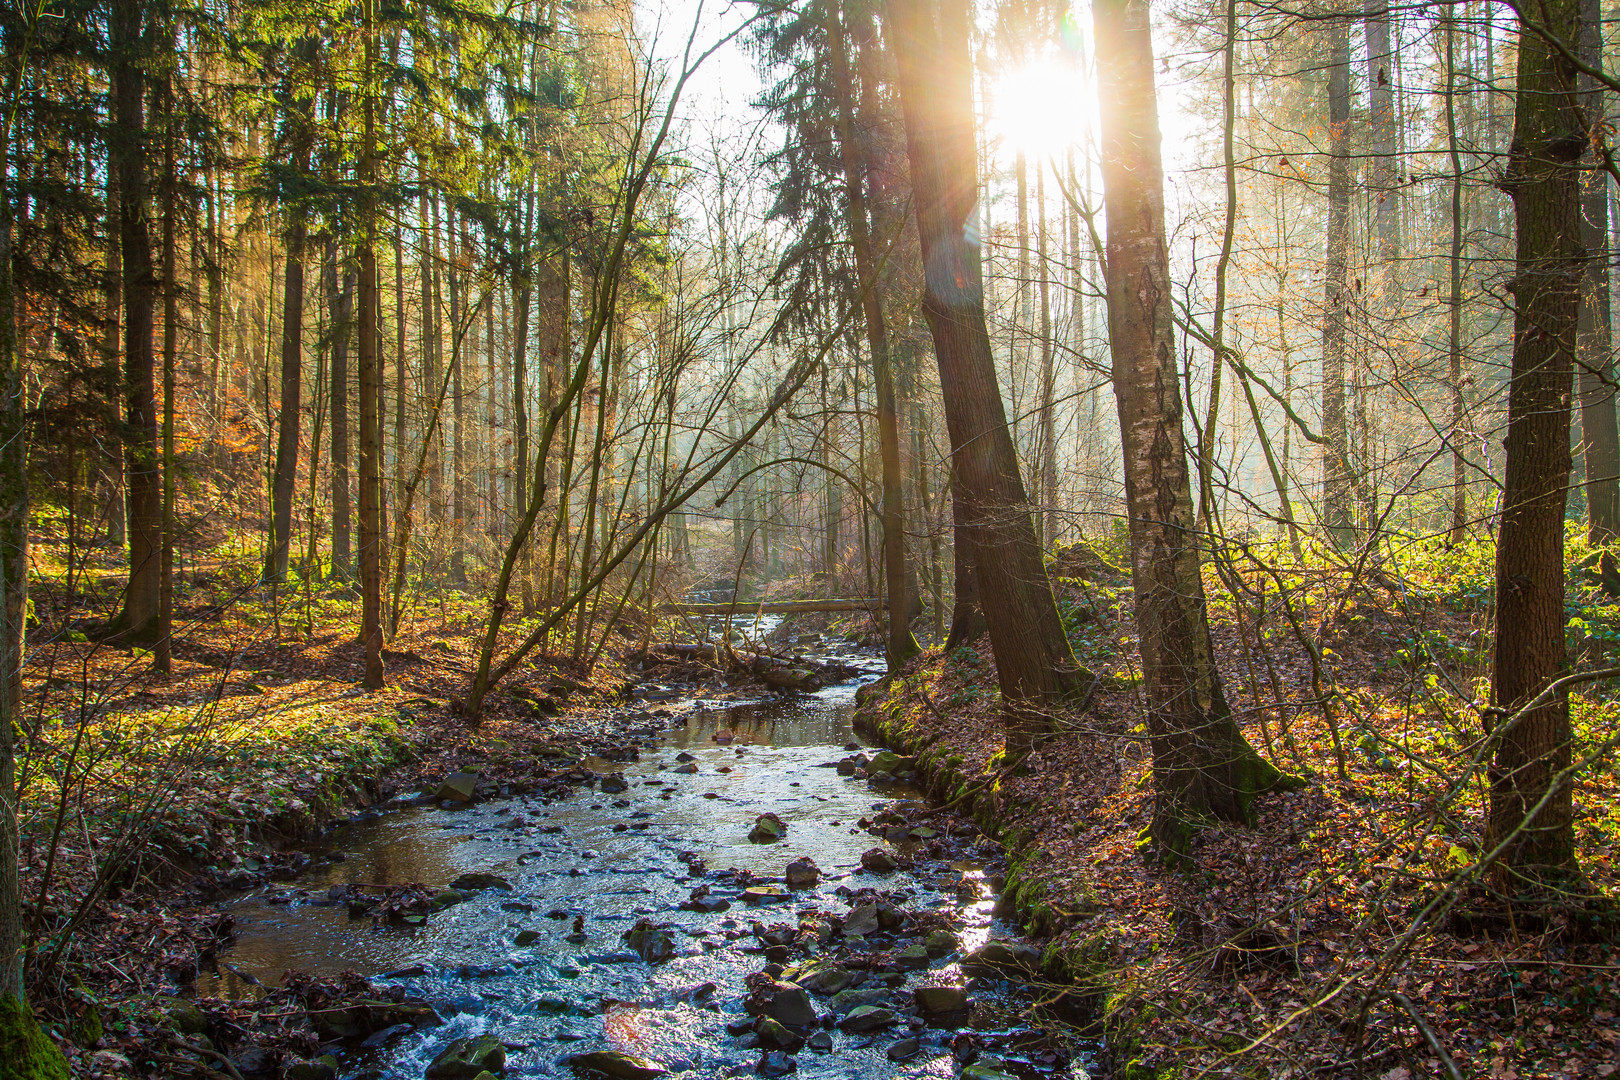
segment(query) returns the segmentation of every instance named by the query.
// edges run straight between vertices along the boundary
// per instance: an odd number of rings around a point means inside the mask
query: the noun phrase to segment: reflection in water
[[[759,1052],[743,1050],[723,1029],[740,1014],[744,975],[765,965],[750,926],[786,922],[813,911],[848,912],[835,890],[844,885],[909,891],[911,909],[956,912],[965,948],[979,945],[991,934],[993,899],[957,900],[963,877],[983,882],[982,868],[968,862],[875,878],[859,870],[859,855],[876,842],[855,821],[893,799],[918,797],[899,785],[877,791],[830,768],[852,739],[852,685],[787,700],[702,706],[638,762],[621,766],[630,788],[619,796],[583,789],[563,800],[519,798],[452,812],[416,807],[337,829],[329,841],[342,860],[319,865],[296,883],[318,899],[334,884],[421,882],[437,888],[469,871],[492,873],[510,882],[432,916],[421,930],[375,927],[338,905],[269,903],[267,895],[252,895],[231,906],[241,929],[227,961],[273,985],[288,968],[331,974],[350,968],[372,975],[388,972],[447,1017],[446,1027],[408,1035],[378,1056],[351,1057],[347,1076],[418,1080],[436,1052],[455,1036],[490,1031],[512,1046],[507,1075],[572,1076],[561,1060],[571,1053],[610,1046],[644,1055],[702,1077],[751,1073]],[[688,860],[779,879],[789,858],[810,855],[822,869],[822,883],[784,904],[707,914],[678,910],[694,885]],[[832,1054],[799,1053],[799,1075],[812,1078],[955,1075],[946,1032],[925,1031],[923,1053],[902,1068],[883,1057],[898,1029],[875,1041],[834,1033]],[[676,958],[653,968],[626,951],[621,935],[644,915],[671,926]],[[785,841],[761,846],[746,839],[754,819],[768,809],[789,824]],[[241,997],[249,989],[228,972],[208,992]],[[954,966],[938,965],[911,978],[932,982],[960,978]],[[675,756],[685,750],[696,758],[696,775],[674,773]],[[721,988],[711,996],[692,995],[693,986],[712,981]],[[709,877],[716,896],[737,891]],[[570,939],[576,919],[583,922],[584,940]],[[984,1011],[998,1023],[1012,1022],[1012,1014]],[[520,948],[515,938],[526,930],[536,939]]]

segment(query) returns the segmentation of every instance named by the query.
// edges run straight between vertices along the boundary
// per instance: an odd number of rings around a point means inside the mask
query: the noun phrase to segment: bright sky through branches
[[[1079,147],[1091,132],[1090,89],[1079,65],[1066,57],[1046,55],[1000,74],[989,85],[987,132],[999,161],[1006,163],[1021,151],[1030,160],[1060,159],[1072,147]]]

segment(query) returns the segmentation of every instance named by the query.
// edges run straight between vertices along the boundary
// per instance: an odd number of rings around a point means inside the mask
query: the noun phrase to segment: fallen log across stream
[[[752,649],[737,649],[715,644],[666,643],[654,645],[639,656],[644,670],[662,665],[699,667],[712,671],[749,675],[777,689],[813,690],[857,677],[865,672],[864,668],[834,660],[818,660],[759,647]]]
[[[757,601],[681,603],[663,604],[660,609],[667,613],[706,616],[724,616],[729,613],[740,619],[759,614],[783,615],[821,613],[834,613],[877,610],[883,601],[875,598],[835,598],[826,599],[766,602]]]

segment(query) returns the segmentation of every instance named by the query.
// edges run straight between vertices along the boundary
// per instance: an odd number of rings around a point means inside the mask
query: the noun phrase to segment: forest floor
[[[1152,791],[1127,587],[1090,573],[1060,581],[1060,601],[1084,661],[1116,678],[1084,714],[1062,718],[1063,734],[1006,774],[993,662],[988,644],[920,657],[879,703],[892,734],[950,764],[954,780],[996,777],[995,814],[1009,843],[1018,907],[1051,933],[1072,974],[1090,986],[1121,1078],[1179,1075],[1554,1078],[1605,1077],[1620,1073],[1620,957],[1611,916],[1593,925],[1562,915],[1541,926],[1483,901],[1472,868],[1482,843],[1484,776],[1469,764],[1481,743],[1482,609],[1468,590],[1483,570],[1480,553],[1460,552],[1422,567],[1398,567],[1378,586],[1353,586],[1335,571],[1292,579],[1295,607],[1321,652],[1322,676],[1339,690],[1333,715],[1320,707],[1308,648],[1290,634],[1275,587],[1257,640],[1254,608],[1212,600],[1212,619],[1227,695],[1251,742],[1282,769],[1310,779],[1305,789],[1261,798],[1256,828],[1217,826],[1203,834],[1185,871],[1162,870],[1139,857],[1135,841],[1152,816]],[[1612,755],[1582,773],[1575,795],[1579,858],[1597,909],[1610,912],[1620,887],[1613,854],[1620,824],[1620,776]],[[1576,695],[1572,703],[1579,751],[1615,734],[1615,701]],[[1613,607],[1595,601],[1576,578],[1574,603],[1590,650],[1604,651]]]

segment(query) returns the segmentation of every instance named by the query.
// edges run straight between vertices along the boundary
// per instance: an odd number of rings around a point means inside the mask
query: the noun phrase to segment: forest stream
[[[1095,1047],[1034,1019],[1035,990],[963,961],[989,940],[1029,956],[1015,929],[994,915],[998,846],[937,818],[947,856],[931,859],[923,849],[935,830],[880,839],[859,824],[892,810],[903,817],[925,808],[916,788],[841,773],[836,764],[861,749],[852,727],[855,689],[874,675],[816,692],[740,703],[689,699],[666,702],[642,733],[638,761],[585,760],[583,767],[625,785],[582,786],[568,799],[497,798],[455,811],[420,803],[353,820],[328,834],[316,865],[296,879],[231,901],[237,934],[208,993],[251,997],[247,975],[274,986],[288,968],[322,976],[353,970],[433,1005],[442,1026],[393,1029],[331,1046],[345,1078],[420,1080],[454,1040],[491,1034],[503,1044],[506,1076],[572,1076],[594,1062],[609,1076],[796,1074],[803,1077],[1086,1077]],[[486,886],[415,927],[350,917],[344,886],[421,882],[437,887],[455,881]],[[770,986],[768,977],[826,957],[814,996]],[[814,860],[820,879],[811,887],[786,888],[786,865],[801,856]],[[900,857],[901,868],[886,874],[862,869],[862,855],[875,845]],[[749,840],[756,817],[769,812],[787,827],[777,843]],[[750,1017],[745,1000],[753,989],[753,1010],[797,1025],[790,1032]],[[600,1050],[622,1055],[572,1060]]]

